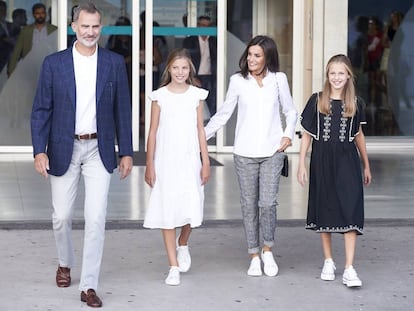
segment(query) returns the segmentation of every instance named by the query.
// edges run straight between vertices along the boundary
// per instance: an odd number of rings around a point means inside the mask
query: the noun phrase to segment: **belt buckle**
[[[86,133],[88,134],[83,134],[79,135],[75,134],[75,138],[78,140],[91,140],[95,138],[97,138],[97,137],[96,133]]]

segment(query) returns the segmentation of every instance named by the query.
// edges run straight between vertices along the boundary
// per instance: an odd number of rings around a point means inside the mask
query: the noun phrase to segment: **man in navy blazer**
[[[81,301],[92,307],[102,307],[102,302],[96,293],[103,250],[107,201],[111,174],[117,166],[115,150],[115,141],[118,145],[120,158],[119,170],[121,180],[130,174],[132,167],[132,118],[127,76],[124,61],[121,56],[97,46],[101,30],[101,13],[92,3],[81,4],[75,9],[72,27],[78,39],[71,48],[47,56],[44,60],[32,109],[31,124],[35,169],[42,175],[50,178],[53,209],[53,226],[59,260],[59,264],[56,274],[56,283],[58,287],[68,287],[71,282],[70,269],[74,266],[75,258],[71,236],[73,208],[79,182],[82,175],[85,183],[85,201],[84,205],[85,231],[82,266],[79,288],[81,292]]]

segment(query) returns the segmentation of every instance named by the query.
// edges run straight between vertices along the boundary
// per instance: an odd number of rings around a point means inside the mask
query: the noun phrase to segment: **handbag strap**
[[[280,95],[280,91],[278,81],[277,74],[277,72],[275,77],[276,79],[276,83],[278,95],[278,100],[280,105],[282,104],[281,101]]]
[[[282,127],[285,128],[286,126],[286,122],[284,118],[282,118],[283,113],[282,112],[282,103],[280,94],[280,90],[277,76],[277,72],[275,78],[276,79],[276,83],[278,95],[279,106],[279,110],[280,118],[282,122]]]

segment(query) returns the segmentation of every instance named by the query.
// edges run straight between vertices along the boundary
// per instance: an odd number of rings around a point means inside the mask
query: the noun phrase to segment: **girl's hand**
[[[364,181],[363,179],[364,185],[369,186],[371,182],[372,179],[371,172],[369,168],[365,168],[364,171]]]
[[[200,174],[201,176],[201,181],[202,185],[204,185],[208,182],[210,175],[210,165],[208,164],[203,164],[201,170]]]
[[[154,185],[156,180],[156,176],[154,166],[152,165],[148,165],[146,166],[145,175],[145,182],[152,188]]]
[[[303,187],[308,180],[307,171],[305,166],[303,165],[299,165],[298,171],[297,174],[297,179],[301,186]]]

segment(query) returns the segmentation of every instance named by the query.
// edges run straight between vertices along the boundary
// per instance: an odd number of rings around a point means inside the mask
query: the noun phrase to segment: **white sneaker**
[[[178,267],[176,266],[171,266],[167,278],[165,279],[165,283],[166,285],[175,286],[180,284],[180,272]]]
[[[261,262],[259,257],[257,256],[256,256],[251,259],[251,262],[248,270],[247,273],[250,276],[260,276],[262,275]]]
[[[324,265],[322,270],[320,278],[323,280],[327,281],[331,281],[335,280],[335,272],[336,268],[335,264],[331,258],[324,260]]]
[[[191,258],[188,245],[180,246],[179,246],[178,242],[179,238],[178,236],[176,240],[176,244],[178,267],[180,272],[188,272],[191,266]]]
[[[278,267],[274,259],[273,254],[271,251],[262,251],[261,253],[261,257],[264,264],[264,273],[268,276],[276,276],[278,272]]]
[[[357,274],[357,273],[353,267],[354,266],[349,266],[348,268],[344,270],[343,277],[343,284],[347,286],[348,287],[358,287],[362,286],[362,282],[359,278]]]

